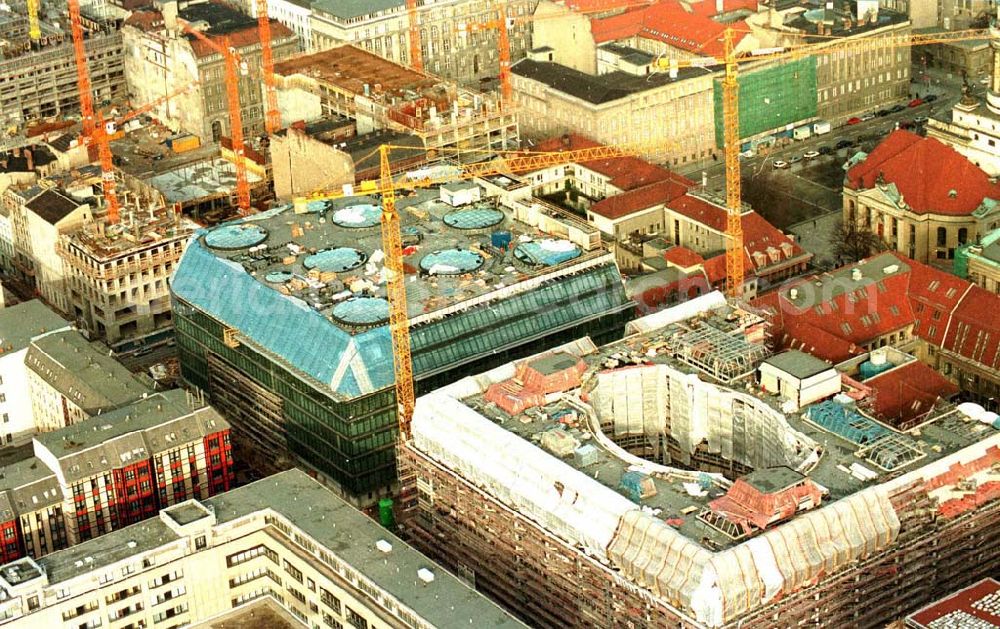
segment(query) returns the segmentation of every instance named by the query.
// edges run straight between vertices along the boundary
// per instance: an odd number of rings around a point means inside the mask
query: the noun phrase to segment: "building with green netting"
[[[739,92],[740,138],[746,140],[765,134],[784,131],[790,126],[817,117],[817,67],[815,58],[806,58],[742,72],[738,78]],[[721,77],[714,82],[715,133],[717,146],[721,148],[724,142],[723,91]]]
[[[296,464],[314,473],[358,505],[368,504],[390,491],[396,479],[395,443],[397,431],[393,361],[384,289],[378,199],[354,197],[313,203],[303,215],[286,206],[198,233],[182,257],[171,283],[182,376],[189,385],[204,391],[233,424],[233,439],[261,472]],[[567,239],[545,234],[514,219],[510,211],[489,200],[453,208],[435,190],[426,190],[399,201],[406,251],[406,283],[418,393],[589,334],[597,343],[619,338],[635,307],[626,296],[612,254],[589,238]]]

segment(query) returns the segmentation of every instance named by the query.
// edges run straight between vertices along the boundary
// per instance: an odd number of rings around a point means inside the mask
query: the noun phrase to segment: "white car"
[[[755,153],[751,148],[747,150],[740,153],[740,157],[748,159],[751,158],[755,157]]]
[[[819,157],[820,153],[814,150],[810,150],[812,151],[804,152],[803,156],[806,160],[810,160]]]
[[[774,168],[778,169],[782,169],[789,168],[789,166],[788,162],[781,160],[774,160],[772,164]]]

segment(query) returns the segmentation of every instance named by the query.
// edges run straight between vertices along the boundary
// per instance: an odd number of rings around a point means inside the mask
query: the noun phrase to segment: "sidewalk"
[[[830,238],[834,228],[842,219],[842,212],[837,210],[809,220],[803,221],[791,226],[787,231],[794,235],[797,243],[804,249],[814,254],[813,265],[826,268],[832,268],[835,263],[832,244]]]

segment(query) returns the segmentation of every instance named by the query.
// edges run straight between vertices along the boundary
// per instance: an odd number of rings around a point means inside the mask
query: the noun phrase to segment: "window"
[[[196,550],[201,550],[205,549],[207,545],[205,535],[196,537],[195,544]]]
[[[300,583],[302,583],[303,579],[303,575],[301,571],[296,568],[286,560],[284,562],[284,568],[287,573],[294,579]]]
[[[349,624],[358,629],[368,629],[368,624],[364,617],[359,614],[349,607],[346,608],[347,615],[346,619]]]
[[[324,588],[320,588],[320,599],[323,604],[339,615],[341,612],[341,603],[338,598]]]
[[[963,227],[964,228],[959,228],[958,233],[958,244],[966,244],[968,237],[968,229]]]
[[[942,247],[947,244],[947,232],[946,228],[942,227],[938,227],[936,232],[937,240],[937,246]]]

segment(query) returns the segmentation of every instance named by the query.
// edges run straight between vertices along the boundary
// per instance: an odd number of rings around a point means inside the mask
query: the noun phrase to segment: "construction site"
[[[295,463],[316,471],[356,503],[365,504],[388,492],[397,479],[394,455],[397,423],[385,249],[380,231],[383,209],[378,197],[355,196],[309,202],[300,207],[281,206],[242,220],[199,232],[187,248],[171,282],[177,340],[185,382],[206,392],[233,423],[235,442],[260,453],[245,459],[280,466]],[[412,338],[414,371],[421,390],[431,390],[475,370],[493,367],[514,357],[529,355],[585,334],[604,341],[619,337],[635,306],[626,297],[613,256],[601,243],[597,231],[568,216],[562,224],[528,201],[504,205],[485,191],[505,192],[503,177],[482,182],[460,182],[421,190],[395,200],[401,224],[407,306]],[[530,194],[530,189],[505,179],[509,187]]]
[[[938,400],[916,425],[904,430],[876,420],[857,397],[841,392],[835,366],[804,356],[769,362],[797,387],[801,408],[759,383],[756,374],[770,357],[761,316],[714,293],[630,323],[624,340],[603,346],[588,338],[466,378],[417,399],[410,441],[401,446],[403,526],[416,545],[535,626],[672,627],[881,626],[998,569],[1000,549],[986,542],[1000,531],[1000,421],[981,407]],[[816,392],[829,373],[835,391]]]

